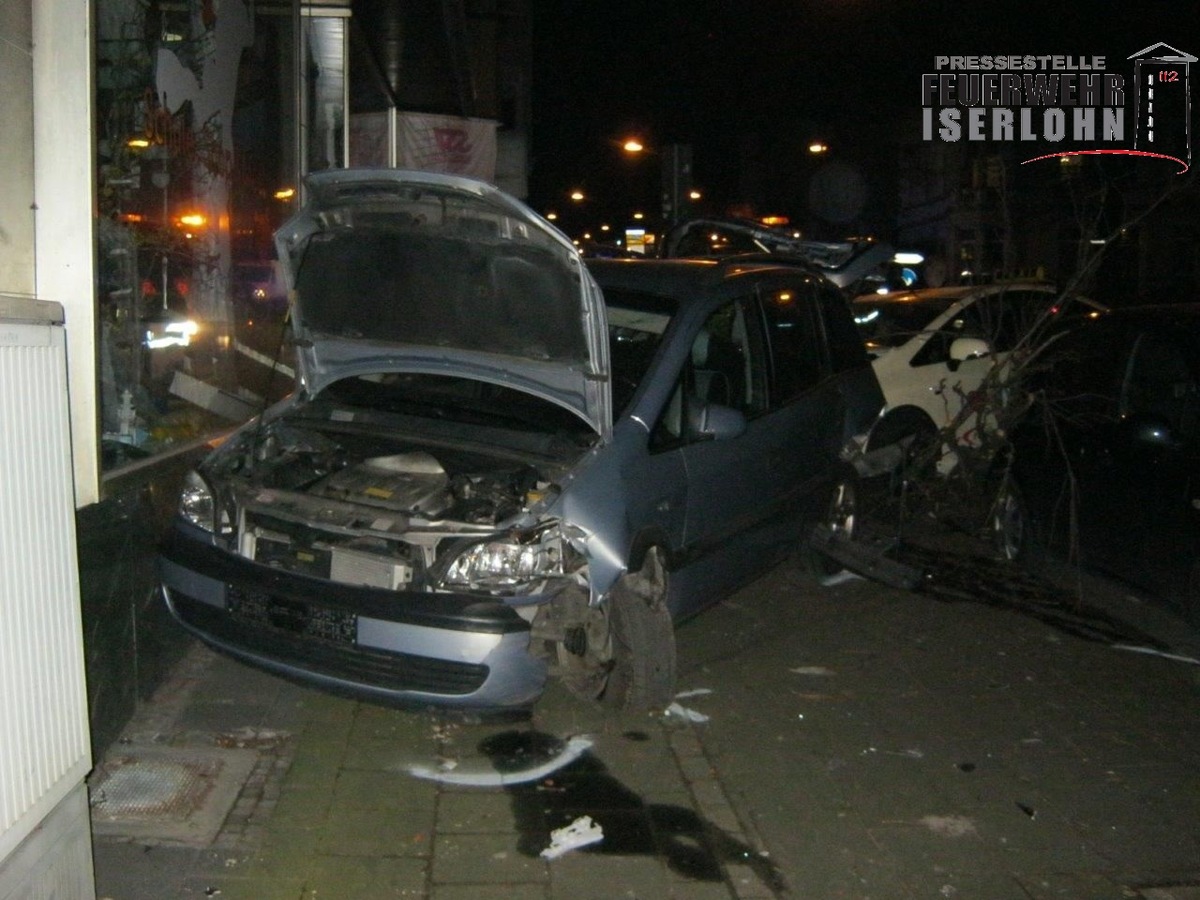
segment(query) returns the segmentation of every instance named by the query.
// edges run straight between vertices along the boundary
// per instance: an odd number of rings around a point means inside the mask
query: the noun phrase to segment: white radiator
[[[64,333],[60,305],[0,295],[0,897],[15,877],[27,878],[38,860],[23,860],[20,873],[12,871],[15,853],[64,800],[77,797],[91,763],[85,683],[75,530]]]

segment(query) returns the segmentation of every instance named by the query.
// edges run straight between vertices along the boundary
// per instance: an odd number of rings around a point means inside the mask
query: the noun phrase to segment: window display
[[[273,252],[271,233],[294,209],[298,181],[296,56],[298,7],[231,0],[192,0],[182,3],[136,0],[97,0],[98,304],[102,465],[107,472],[233,427],[291,389],[292,363],[285,334],[286,293]]]

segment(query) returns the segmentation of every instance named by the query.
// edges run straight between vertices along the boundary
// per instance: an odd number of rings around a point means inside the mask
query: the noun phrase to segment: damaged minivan
[[[867,432],[883,400],[844,301],[816,271],[764,262],[597,261],[590,272],[569,240],[513,198],[471,179],[397,170],[338,170],[310,176],[308,202],[275,236],[287,277],[298,369],[295,392],[231,435],[189,475],[159,562],[165,598],[173,617],[209,644],[255,665],[364,698],[403,705],[493,709],[528,707],[555,674],[576,694],[618,708],[664,708],[673,694],[675,652],[673,622],[699,610],[800,546],[816,518],[845,531],[853,525],[854,472],[845,451]]]

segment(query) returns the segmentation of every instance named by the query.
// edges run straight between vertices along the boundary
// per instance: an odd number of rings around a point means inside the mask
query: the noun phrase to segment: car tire
[[[822,515],[816,522],[817,527],[827,529],[833,539],[843,538],[853,541],[858,530],[859,506],[859,481],[852,469],[847,468],[839,474],[828,492]],[[802,546],[801,558],[804,568],[810,573],[819,577],[827,577],[843,570],[844,566],[817,546],[809,533]]]
[[[663,711],[674,697],[676,651],[673,624],[666,602],[667,574],[658,551],[651,550],[640,572],[623,576],[614,587],[607,602],[612,644],[612,658],[604,690],[600,698],[602,705],[611,709],[627,711]]]
[[[920,425],[904,440],[903,457],[893,474],[893,489],[895,493],[902,493],[915,484],[919,485],[939,476],[941,461],[947,451],[941,434],[932,421],[927,420]]]

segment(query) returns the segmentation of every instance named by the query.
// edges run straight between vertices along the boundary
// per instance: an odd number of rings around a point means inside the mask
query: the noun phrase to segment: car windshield
[[[869,351],[876,351],[901,346],[914,336],[928,329],[931,322],[948,309],[959,298],[955,297],[939,297],[913,298],[888,298],[856,300],[853,305],[854,320]]]
[[[606,289],[605,294],[612,373],[612,402],[615,413],[620,414],[629,403],[646,374],[676,307],[675,302],[667,298],[645,293],[615,289]]]

